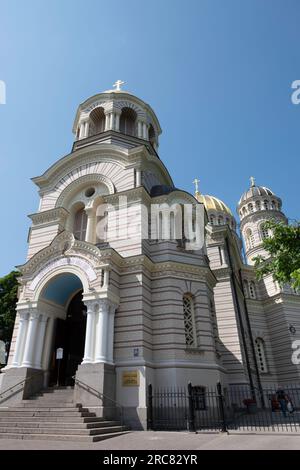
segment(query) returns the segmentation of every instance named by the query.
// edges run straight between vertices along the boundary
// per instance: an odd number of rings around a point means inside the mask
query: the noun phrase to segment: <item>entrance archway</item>
[[[50,385],[74,385],[74,380],[73,378],[77,370],[78,366],[83,360],[85,342],[86,320],[86,308],[82,300],[82,291],[79,291],[71,300],[67,310],[66,320],[58,319],[56,321],[55,338],[52,359],[52,371],[50,377]],[[63,350],[63,358],[58,360],[56,356],[58,348]]]
[[[74,376],[77,370],[78,366],[82,362],[84,354],[86,323],[86,307],[82,301],[83,287],[79,278],[74,273],[63,273],[57,275],[48,282],[41,294],[40,301],[44,303],[51,304],[51,309],[57,307],[57,315],[54,326],[51,347],[48,370],[48,385],[74,385]],[[58,352],[58,348],[62,353],[62,359]]]

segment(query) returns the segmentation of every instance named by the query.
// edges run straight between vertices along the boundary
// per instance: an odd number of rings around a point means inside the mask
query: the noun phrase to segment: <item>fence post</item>
[[[190,432],[195,432],[195,420],[194,405],[193,394],[192,385],[190,381],[188,384],[188,427]]]
[[[153,397],[152,384],[149,384],[148,389],[148,400],[147,419],[147,430],[153,430]]]
[[[222,423],[222,432],[227,432],[227,428],[225,412],[224,405],[224,398],[222,392],[222,387],[220,382],[218,382],[217,385],[218,399],[219,401],[220,415]]]

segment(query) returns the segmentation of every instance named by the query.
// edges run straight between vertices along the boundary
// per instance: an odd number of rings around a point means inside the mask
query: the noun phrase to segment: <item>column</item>
[[[143,130],[142,132],[143,123],[140,121],[138,121],[138,138],[143,138]]]
[[[113,363],[113,359],[114,339],[114,322],[115,312],[116,306],[112,305],[111,304],[109,312],[108,327],[108,354],[107,356],[108,362]]]
[[[108,288],[109,284],[109,271],[110,270],[106,269],[105,268],[104,273],[103,288]]]
[[[87,321],[86,328],[85,345],[83,363],[92,363],[94,360],[94,352],[95,326],[95,318],[97,309],[97,305],[93,302],[84,302],[87,307]]]
[[[87,138],[89,134],[89,121],[86,121],[85,124],[85,128],[84,137]]]
[[[109,305],[107,301],[101,301],[99,306],[98,319],[96,329],[96,337],[95,358],[95,362],[107,362],[107,348],[108,326],[108,319]]]
[[[105,115],[105,131],[109,130],[109,121],[110,123],[109,115],[107,112]]]
[[[80,129],[79,138],[80,139],[84,138],[85,124],[83,121],[80,125]]]
[[[137,187],[141,186],[142,183],[141,178],[142,174],[141,176],[141,170],[136,170],[136,187]]]
[[[95,219],[95,213],[93,208],[86,208],[85,211],[87,215],[87,223],[86,236],[85,241],[89,242],[90,243],[94,243],[96,238],[94,223]]]
[[[48,318],[45,314],[41,314],[39,320],[39,325],[37,335],[37,342],[35,351],[34,364],[35,368],[41,369],[42,367],[42,355],[44,347],[45,341],[45,335]]]
[[[26,338],[26,334],[28,325],[28,319],[29,315],[28,311],[19,312],[19,328],[16,343],[13,361],[12,364],[13,367],[17,367],[21,365],[22,363],[24,346]]]
[[[114,130],[114,116],[115,116],[113,112],[110,114],[110,129],[113,130]]]
[[[54,327],[56,318],[52,316],[48,318],[48,321],[46,327],[45,340],[44,353],[42,359],[42,368],[45,370],[49,369],[50,358],[52,351]]]
[[[120,130],[120,115],[121,114],[117,113],[114,115],[116,116],[115,125],[115,129],[118,133]]]
[[[37,341],[37,334],[39,318],[39,312],[35,311],[30,314],[29,324],[27,333],[25,346],[24,355],[22,366],[25,367],[34,367],[33,364],[33,359],[35,350],[35,346]]]
[[[148,125],[145,123],[143,123],[143,139],[148,140],[149,136],[148,138]]]

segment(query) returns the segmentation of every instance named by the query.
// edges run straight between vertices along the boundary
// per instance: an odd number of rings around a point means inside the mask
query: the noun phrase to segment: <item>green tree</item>
[[[271,220],[264,223],[264,228],[269,230],[271,234],[269,237],[263,240],[263,248],[269,253],[270,257],[266,259],[261,256],[255,257],[255,266],[258,279],[260,279],[267,274],[272,274],[274,279],[278,281],[281,286],[286,283],[290,283],[293,288],[300,291],[300,222],[297,222],[291,225],[286,225],[281,222],[276,222],[275,220]]]
[[[18,277],[20,273],[16,271],[12,271],[12,272],[5,276],[0,279],[0,339],[6,342],[11,340],[14,324],[16,313],[16,308],[18,285]]]

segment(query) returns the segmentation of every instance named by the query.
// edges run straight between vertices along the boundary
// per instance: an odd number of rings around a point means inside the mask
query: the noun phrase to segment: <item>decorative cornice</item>
[[[56,208],[28,215],[28,216],[32,221],[34,226],[39,225],[46,224],[50,222],[58,222],[62,224],[65,222],[69,214],[69,212],[63,207],[58,206]]]

